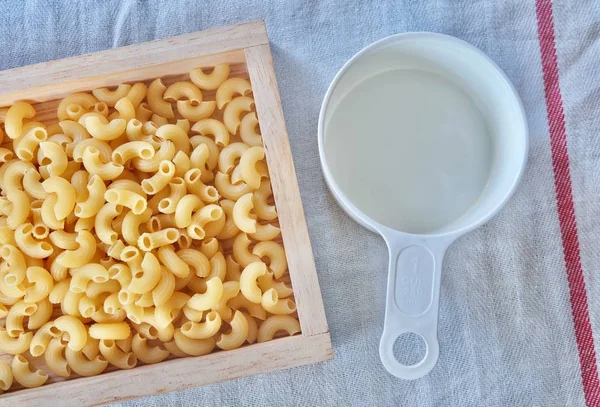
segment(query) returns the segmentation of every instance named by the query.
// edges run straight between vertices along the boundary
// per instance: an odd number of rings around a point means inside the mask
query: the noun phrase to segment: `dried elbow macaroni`
[[[272,202],[272,191],[250,83],[244,78],[229,78],[230,66],[221,63],[209,73],[194,68],[187,79],[166,86],[161,79],[71,94],[58,103],[55,121],[36,122],[36,109],[25,101],[0,109],[0,317],[5,320],[0,329],[0,351],[14,356],[11,364],[0,360],[0,395],[14,383],[26,387],[42,386],[51,375],[65,377],[75,373],[84,377],[99,374],[110,366],[127,370],[141,363],[157,363],[170,357],[197,356],[270,340],[282,334],[293,335],[300,331],[292,290],[287,283],[287,260],[281,241],[276,208]],[[36,359],[44,357],[46,372],[36,368]],[[203,93],[215,95],[214,100],[205,100]]]

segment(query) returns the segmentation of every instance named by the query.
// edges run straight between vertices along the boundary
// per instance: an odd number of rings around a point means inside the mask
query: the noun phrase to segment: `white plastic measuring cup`
[[[382,236],[389,249],[389,273],[384,327],[380,345],[380,356],[385,367],[392,375],[405,379],[417,379],[427,374],[436,364],[439,354],[437,330],[442,260],[449,245],[458,237],[484,223],[497,213],[511,196],[520,179],[525,166],[528,149],[528,132],[525,114],[518,94],[503,72],[483,53],[466,42],[445,35],[430,33],[408,33],[391,36],[366,47],[345,64],[330,85],[320,112],[318,135],[320,157],[326,182],[341,207],[357,222]],[[424,339],[426,350],[423,360],[412,366],[401,364],[394,355],[394,342],[404,333],[416,333]]]

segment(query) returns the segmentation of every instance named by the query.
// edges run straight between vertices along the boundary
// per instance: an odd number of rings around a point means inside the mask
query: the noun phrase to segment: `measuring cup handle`
[[[441,244],[437,242],[430,244],[426,241],[421,240],[409,241],[404,237],[384,236],[388,245],[390,256],[384,328],[380,344],[380,357],[385,368],[393,375],[399,378],[410,380],[421,378],[432,370],[437,362],[439,354],[439,346],[437,332],[441,270],[442,261],[448,244]],[[424,340],[426,347],[424,359],[414,365],[406,365],[399,362],[394,355],[394,345],[397,338],[406,333],[413,333],[418,335]]]

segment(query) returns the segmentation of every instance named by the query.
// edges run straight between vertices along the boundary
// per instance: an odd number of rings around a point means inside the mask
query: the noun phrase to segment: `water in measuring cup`
[[[467,212],[479,198],[488,180],[492,158],[491,143],[483,116],[470,97],[451,81],[433,73],[414,70],[393,70],[368,78],[351,89],[335,108],[326,124],[325,153],[333,176],[343,192],[365,215],[387,226],[409,233],[432,233],[454,222]]]

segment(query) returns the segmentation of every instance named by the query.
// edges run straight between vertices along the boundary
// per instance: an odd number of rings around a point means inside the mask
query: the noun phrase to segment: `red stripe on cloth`
[[[593,336],[588,307],[588,300],[581,262],[577,227],[574,208],[563,104],[560,89],[555,40],[552,5],[551,0],[536,0],[536,8],[546,102],[556,191],[559,222],[562,236],[563,249],[569,287],[576,339],[579,353],[584,394],[587,406],[600,406],[600,387]]]

